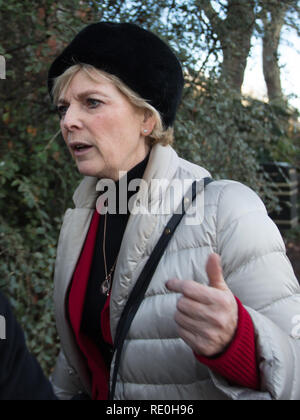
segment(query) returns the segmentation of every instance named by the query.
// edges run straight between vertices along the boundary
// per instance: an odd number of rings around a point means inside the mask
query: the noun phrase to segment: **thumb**
[[[225,291],[229,290],[228,289],[228,287],[224,280],[222,268],[221,263],[221,259],[219,255],[215,253],[211,254],[208,260],[206,267],[207,274],[209,279],[209,285],[214,288]]]

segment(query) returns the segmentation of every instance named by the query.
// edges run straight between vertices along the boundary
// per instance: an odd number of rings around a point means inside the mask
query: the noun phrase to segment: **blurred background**
[[[17,316],[25,330],[29,347],[37,356],[46,373],[50,374],[58,349],[58,342],[54,323],[52,302],[53,272],[59,231],[65,210],[72,205],[72,193],[81,179],[58,134],[59,120],[49,99],[46,84],[49,65],[81,28],[99,20],[132,22],[155,32],[172,46],[183,64],[186,84],[175,128],[176,139],[174,147],[181,156],[208,169],[215,179],[229,178],[242,182],[254,189],[266,203],[269,213],[281,231],[296,274],[300,280],[299,178],[300,160],[300,92],[299,79],[300,35],[299,1],[291,0],[142,0],[138,1],[116,0],[89,1],[61,0],[0,0],[0,56],[4,57],[6,64],[5,79],[2,68],[0,79],[0,287],[11,299]]]

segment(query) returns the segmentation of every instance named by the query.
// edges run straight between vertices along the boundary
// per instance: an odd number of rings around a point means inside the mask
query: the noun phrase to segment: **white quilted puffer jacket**
[[[216,181],[208,186],[204,194],[204,207],[199,208],[199,214],[204,212],[204,222],[188,224],[185,216],[175,233],[156,271],[145,297],[133,322],[125,343],[116,388],[115,398],[122,400],[156,400],[265,399],[300,399],[300,290],[278,229],[268,216],[264,205],[255,193],[246,186],[234,181]],[[167,290],[165,284],[169,278],[191,279],[202,284],[208,283],[205,267],[208,257],[213,251],[221,255],[225,280],[235,296],[239,298],[251,316],[255,328],[257,355],[261,378],[261,388],[259,392],[244,388],[232,386],[223,378],[217,375],[196,360],[191,349],[178,336],[174,316],[178,295]],[[81,392],[91,394],[89,375],[74,339],[66,314],[66,296],[75,267],[84,243],[99,194],[96,190],[100,180],[86,176],[74,194],[75,209],[70,209],[66,212],[59,241],[55,273],[55,302],[57,326],[61,342],[61,350],[52,379],[57,396],[63,399],[71,398]],[[110,312],[112,337],[114,337],[119,318],[132,289],[171,215],[136,214],[131,215],[124,235],[113,281]],[[172,148],[155,145],[152,150],[143,180],[166,179],[164,194],[151,194],[152,204],[160,207],[166,204],[168,188],[174,179],[201,179],[209,175],[207,171],[180,158]],[[135,203],[139,203],[150,197],[142,187]]]

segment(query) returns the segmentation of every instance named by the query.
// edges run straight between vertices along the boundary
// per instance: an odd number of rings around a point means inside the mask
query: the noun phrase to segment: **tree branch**
[[[50,35],[47,35],[47,36],[39,40],[35,40],[22,45],[20,45],[10,50],[5,51],[4,55],[8,55],[13,53],[17,51],[19,51],[29,46],[31,46],[46,42],[50,37]]]

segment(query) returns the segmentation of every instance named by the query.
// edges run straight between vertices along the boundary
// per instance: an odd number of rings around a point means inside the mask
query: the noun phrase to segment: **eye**
[[[67,110],[67,106],[61,105],[59,106],[57,106],[56,109],[57,112],[60,118],[61,118],[66,114]]]
[[[96,99],[91,98],[87,98],[86,101],[87,106],[91,109],[95,109],[104,102],[101,101]],[[58,105],[56,108],[56,110],[60,118],[62,118],[66,115],[68,108],[68,106],[64,105]]]
[[[88,98],[87,101],[88,106],[93,109],[97,108],[97,107],[104,102],[101,101],[96,99],[90,98]]]

